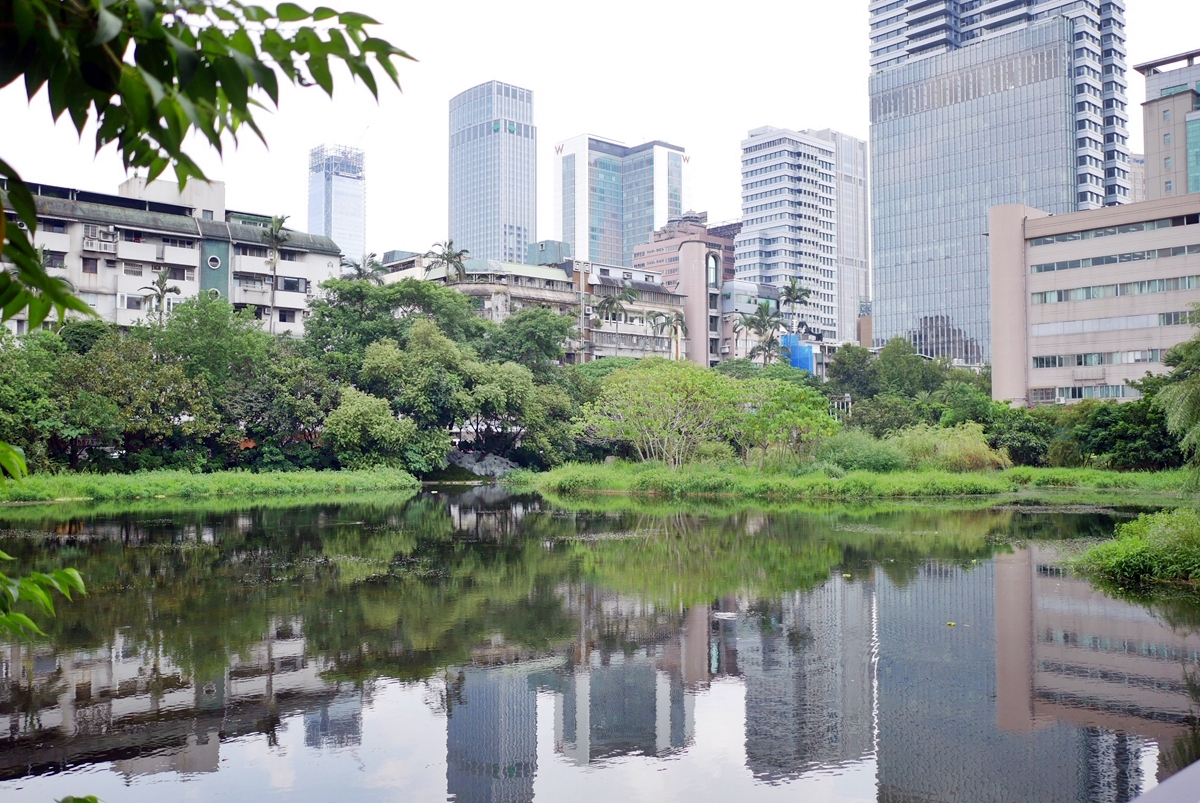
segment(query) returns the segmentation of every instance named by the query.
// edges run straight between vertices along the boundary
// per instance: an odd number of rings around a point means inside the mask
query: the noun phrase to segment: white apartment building
[[[742,228],[735,241],[735,273],[738,280],[769,285],[781,290],[793,278],[812,292],[806,305],[796,310],[795,317],[806,322],[810,330],[821,333],[828,342],[839,336],[838,213],[835,179],[837,153],[835,143],[804,132],[765,126],[751,130],[742,144]],[[791,329],[793,314],[785,308],[785,316]]]
[[[167,309],[204,291],[228,298],[237,308],[251,308],[272,334],[300,335],[310,299],[317,291],[318,284],[340,273],[340,253],[336,244],[328,238],[288,230],[288,244],[276,255],[262,237],[272,218],[225,209],[223,182],[192,182],[182,193],[173,182],[147,182],[137,177],[123,183],[116,196],[47,185],[31,184],[40,218],[33,244],[43,250],[52,274],[66,279],[78,294],[105,321],[125,327],[157,318],[151,287],[164,270],[169,284],[182,292],[167,298]],[[14,334],[25,334],[28,324],[25,312],[5,323]],[[12,224],[16,224],[15,212],[4,210]]]

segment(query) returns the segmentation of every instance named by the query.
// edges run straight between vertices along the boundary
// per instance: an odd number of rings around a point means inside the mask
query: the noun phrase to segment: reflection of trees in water
[[[223,672],[231,660],[267,638],[275,622],[297,621],[312,653],[330,658],[333,677],[357,681],[375,674],[421,679],[445,665],[472,661],[472,650],[497,635],[529,652],[550,651],[578,634],[561,590],[565,584],[585,584],[680,609],[735,594],[765,598],[822,584],[836,566],[858,578],[878,564],[898,583],[911,579],[929,557],[961,565],[990,555],[995,543],[1017,531],[1036,534],[1028,516],[994,511],[816,505],[810,509],[766,511],[748,508],[706,516],[702,506],[630,506],[599,513],[544,509],[536,500],[520,498],[518,517],[501,489],[492,488],[390,501],[386,497],[294,508],[215,501],[211,513],[195,505],[177,513],[154,504],[149,514],[87,515],[66,510],[67,521],[43,521],[42,528],[60,535],[3,543],[27,567],[39,569],[69,562],[84,573],[93,592],[47,624],[57,649],[90,649],[105,643],[117,629],[148,661],[161,654],[192,675],[203,678]],[[1056,536],[1096,526],[1086,515],[1045,519]],[[624,637],[615,632],[598,636],[618,650]],[[24,510],[14,512],[27,525],[37,517]]]

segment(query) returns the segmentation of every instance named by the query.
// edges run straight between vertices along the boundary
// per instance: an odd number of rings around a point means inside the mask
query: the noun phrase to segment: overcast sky
[[[336,0],[335,8],[364,11],[382,22],[378,33],[420,60],[400,66],[403,92],[384,88],[378,105],[363,87],[343,81],[331,102],[317,88],[284,92],[278,112],[261,117],[270,150],[250,138],[222,161],[202,143],[192,148],[210,177],[226,181],[229,208],[268,214],[288,213],[295,228],[306,228],[307,151],[322,141],[359,146],[368,152],[368,249],[381,253],[392,248],[422,250],[445,238],[447,222],[448,100],[476,83],[497,79],[534,90],[539,157],[539,239],[553,238],[553,144],[585,131],[632,144],[658,138],[682,146],[691,156],[684,188],[684,207],[708,211],[713,222],[740,216],[738,143],[752,127],[834,128],[864,139],[867,134],[868,20],[866,0],[687,4],[645,0],[609,0],[601,5],[532,1],[399,3],[391,0]],[[81,144],[70,124],[52,125],[44,97],[28,104],[19,85],[0,90],[0,154],[29,180],[111,193],[126,176],[112,148],[94,156],[90,131]],[[1127,0],[1129,65],[1200,47],[1200,3],[1195,0]],[[1131,147],[1140,152],[1143,79],[1130,69]]]

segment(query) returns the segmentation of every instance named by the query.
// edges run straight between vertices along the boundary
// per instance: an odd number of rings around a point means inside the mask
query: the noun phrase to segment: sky
[[[367,153],[368,250],[378,253],[393,249],[420,251],[447,237],[448,100],[462,90],[493,78],[533,90],[538,131],[538,238],[554,239],[552,202],[553,144],[586,132],[633,145],[656,138],[684,147],[691,158],[684,176],[684,208],[708,212],[712,222],[739,218],[739,144],[749,129],[764,125],[800,129],[833,128],[864,139],[868,132],[868,17],[866,0],[832,2],[760,0],[750,5],[611,0],[601,5],[526,0],[400,3],[389,0],[335,0],[335,8],[366,12],[381,22],[376,33],[417,58],[400,66],[402,90],[383,88],[378,102],[343,74],[332,101],[316,88],[284,90],[278,111],[260,116],[269,149],[249,135],[222,159],[204,143],[192,142],[192,152],[211,179],[226,181],[228,208],[265,214],[288,214],[295,229],[307,228],[307,152],[325,142],[362,147]],[[0,153],[26,180],[110,193],[127,177],[112,147],[95,154],[91,130],[80,140],[70,123],[53,124],[43,94],[29,102],[19,84],[0,89]],[[1195,0],[1127,0],[1128,65],[1200,47],[1200,3]],[[1143,79],[1130,68],[1131,148],[1140,153]]]

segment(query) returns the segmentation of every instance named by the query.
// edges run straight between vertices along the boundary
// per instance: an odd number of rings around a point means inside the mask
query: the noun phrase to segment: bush
[[[1011,462],[1006,455],[993,449],[989,446],[981,425],[977,423],[964,423],[954,427],[933,427],[923,424],[907,428],[887,439],[904,453],[911,469],[925,469],[930,468],[956,472],[1007,468],[1011,466]]]
[[[858,429],[849,429],[823,440],[818,444],[815,454],[817,460],[838,466],[847,471],[863,470],[879,473],[886,473],[905,469],[908,464],[907,456],[894,442],[878,440],[865,431]]]
[[[712,441],[699,444],[696,449],[695,456],[695,462],[719,465],[732,463],[737,460],[736,452],[730,444],[720,441]]]
[[[1194,509],[1181,508],[1176,510],[1142,515],[1135,520],[1117,527],[1115,540],[1102,543],[1090,549],[1079,558],[1078,565],[1086,572],[1119,584],[1139,584],[1153,582],[1200,582],[1200,517]]]

